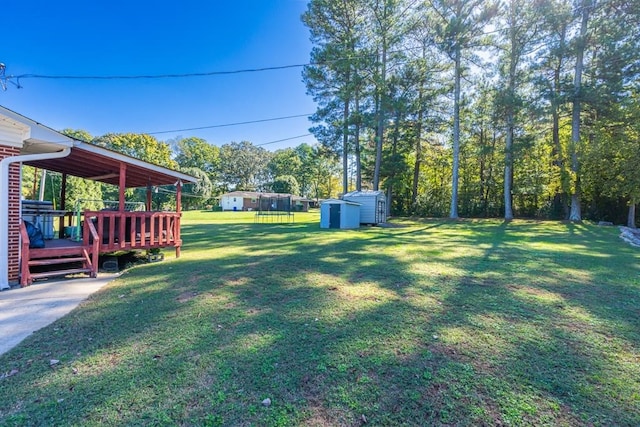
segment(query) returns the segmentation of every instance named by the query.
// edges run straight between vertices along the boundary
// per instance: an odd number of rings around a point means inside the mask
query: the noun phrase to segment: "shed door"
[[[331,204],[330,207],[329,224],[329,228],[340,228],[340,219],[341,205],[339,204]]]
[[[377,201],[377,205],[376,216],[375,220],[376,224],[385,223],[386,221],[386,200],[382,199]]]

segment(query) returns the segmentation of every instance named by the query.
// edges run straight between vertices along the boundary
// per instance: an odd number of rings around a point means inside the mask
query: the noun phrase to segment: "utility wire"
[[[253,144],[256,146],[262,146],[276,143],[290,140],[297,139],[313,135],[311,133],[307,133],[307,134],[291,137],[286,138],[268,142],[259,144]]]
[[[181,194],[182,197],[186,197],[197,198],[205,199],[205,197],[201,195],[198,195],[193,193],[189,193],[182,191]],[[158,193],[173,194],[173,195],[177,194],[177,191],[174,191],[160,187],[156,187]]]
[[[306,117],[310,116],[315,113],[310,113],[306,114],[303,114],[287,116],[272,118],[232,123],[211,125],[198,127],[188,128],[169,130],[150,132],[143,132],[149,135],[164,134],[169,133],[189,131],[207,129],[226,127],[265,122],[274,121],[284,120],[293,118]]]
[[[8,76],[8,78],[24,79],[27,78],[52,79],[67,79],[90,80],[107,80],[138,79],[153,79],[174,78],[197,77],[237,74],[243,73],[260,72],[293,68],[299,68],[309,64],[293,64],[288,65],[268,67],[245,69],[221,71],[215,71],[195,73],[164,74],[152,75],[108,75],[104,76],[94,75],[55,75],[33,74],[25,74],[14,76]]]
[[[36,79],[70,80],[131,80],[154,79],[168,79],[179,78],[202,77],[222,75],[229,75],[280,70],[286,69],[299,68],[310,66],[318,66],[320,67],[343,61],[347,61],[365,57],[376,57],[377,53],[363,53],[365,52],[334,59],[322,61],[314,61],[305,63],[266,67],[233,70],[192,73],[160,74],[138,75],[59,75],[34,74],[30,73],[26,74],[3,76],[3,81],[11,83],[22,89],[20,80],[29,78]],[[391,54],[416,49],[416,47],[411,47],[388,52]]]

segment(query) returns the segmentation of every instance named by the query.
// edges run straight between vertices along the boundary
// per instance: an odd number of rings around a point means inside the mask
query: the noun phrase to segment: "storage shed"
[[[363,224],[378,225],[386,222],[387,215],[386,196],[383,191],[356,191],[343,194],[342,199],[346,201],[360,204],[360,223]]]
[[[358,229],[360,225],[360,204],[343,200],[330,199],[321,203],[320,209],[321,215],[320,228]]]

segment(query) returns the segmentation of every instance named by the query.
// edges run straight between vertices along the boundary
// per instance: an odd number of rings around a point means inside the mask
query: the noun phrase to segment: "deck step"
[[[76,262],[83,262],[87,261],[85,257],[64,257],[60,258],[52,258],[32,260],[29,261],[29,266],[33,266],[52,265],[69,263]]]
[[[36,279],[48,277],[61,276],[73,274],[81,274],[79,273],[91,274],[91,269],[79,268],[81,269],[73,269],[61,270],[51,271],[39,273],[31,273],[31,278]]]
[[[30,249],[30,260],[38,259],[67,256],[78,256],[82,255],[86,251],[90,251],[90,247],[78,246],[74,247],[57,248],[47,249]]]

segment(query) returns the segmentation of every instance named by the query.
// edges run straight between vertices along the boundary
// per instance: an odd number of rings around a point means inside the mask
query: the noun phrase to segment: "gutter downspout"
[[[8,212],[9,196],[9,169],[11,164],[21,162],[60,158],[68,156],[71,152],[71,147],[68,147],[58,152],[50,153],[33,154],[13,156],[5,158],[0,161],[0,207],[4,206],[6,208],[0,208],[0,290],[9,289],[8,270],[8,220],[9,216]]]

